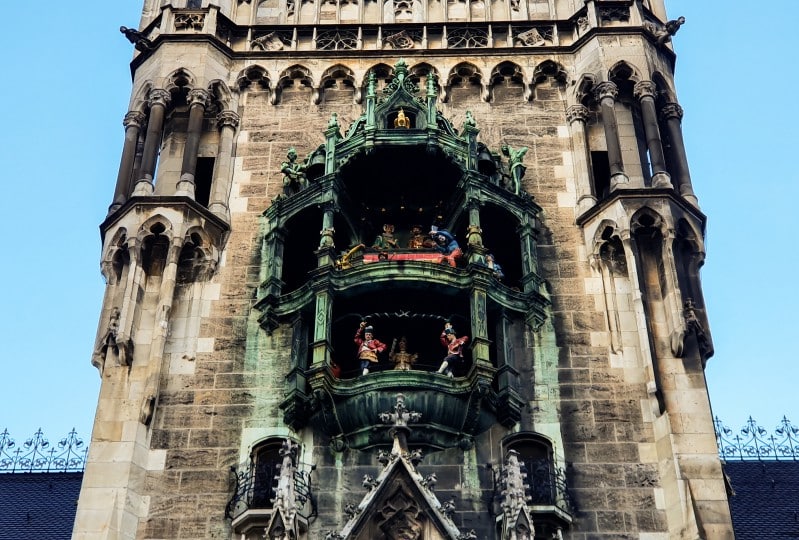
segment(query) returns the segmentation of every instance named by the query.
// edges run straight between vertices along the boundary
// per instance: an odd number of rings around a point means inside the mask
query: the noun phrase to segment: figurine
[[[367,325],[366,321],[362,321],[355,335],[354,341],[358,347],[358,357],[362,371],[362,375],[368,375],[370,364],[374,363],[378,363],[378,353],[382,353],[385,349],[387,345],[373,338],[373,327]]]
[[[395,365],[395,370],[410,370],[418,357],[417,353],[412,354],[407,352],[407,340],[405,336],[402,336],[399,340],[395,339],[393,340],[391,349],[389,353],[389,358]],[[395,352],[397,345],[399,346],[399,351]]]
[[[524,156],[529,149],[526,147],[521,147],[518,149],[514,149],[505,143],[501,148],[501,153],[508,158],[513,190],[514,194],[519,195],[521,188],[521,179],[523,178],[526,168],[522,163]]]
[[[410,129],[410,122],[408,118],[405,114],[403,109],[401,108],[396,119],[394,121],[394,128],[401,128]]]
[[[410,236],[407,247],[409,249],[418,249],[431,248],[434,246],[434,242],[428,237],[423,234],[423,230],[421,225],[412,225],[411,227]]]
[[[385,250],[386,249],[398,249],[399,245],[393,234],[395,229],[394,224],[383,224],[383,233],[376,237],[372,247]]]
[[[495,260],[494,255],[490,253],[485,256],[485,265],[492,271],[493,275],[496,279],[501,280],[505,277],[501,267]]]
[[[700,352],[704,357],[712,355],[712,346],[700,320],[696,315],[695,306],[693,299],[689,298],[685,302],[683,312],[687,333],[694,332]]]
[[[449,377],[453,377],[453,366],[461,363],[463,359],[463,348],[469,339],[468,335],[457,338],[451,323],[447,322],[440,336],[440,340],[443,346],[447,347],[447,355],[444,359],[437,373],[444,373]]]
[[[287,161],[282,162],[281,167],[281,171],[284,175],[283,179],[284,195],[289,195],[297,193],[307,185],[307,179],[305,175],[305,168],[303,164],[297,162],[297,154],[295,148],[291,147],[287,153]]]
[[[107,328],[105,333],[99,342],[95,350],[94,355],[95,361],[98,365],[102,366],[105,360],[108,349],[111,348],[115,353],[119,354],[119,348],[117,342],[117,338],[120,325],[120,318],[121,314],[119,308],[113,307],[111,311]]]
[[[430,232],[430,236],[435,240],[434,248],[442,254],[442,258],[438,262],[442,263],[446,261],[452,267],[456,267],[456,260],[462,256],[462,251],[457,241],[451,233],[443,229],[438,229],[434,226]]]

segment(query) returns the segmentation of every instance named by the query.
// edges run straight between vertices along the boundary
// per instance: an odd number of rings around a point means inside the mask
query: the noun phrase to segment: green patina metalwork
[[[519,339],[518,325],[538,328],[545,322],[548,305],[537,270],[536,244],[538,205],[510,180],[514,163],[499,165],[498,155],[476,141],[480,131],[470,112],[460,132],[436,108],[436,79],[428,75],[422,90],[408,75],[407,65],[400,59],[391,82],[378,97],[374,75],[368,77],[363,115],[343,135],[335,113],[324,130],[325,141],[305,162],[319,164],[320,176],[309,174],[308,185],[296,193],[278,197],[264,213],[263,264],[256,308],[261,312],[258,322],[268,333],[283,325],[291,325],[292,347],[287,393],[281,405],[287,425],[297,430],[313,421],[334,440],[334,447],[364,448],[389,443],[385,430],[375,430],[378,413],[391,405],[397,392],[413,395],[414,408],[422,413],[424,429],[415,430],[416,444],[439,449],[461,444],[498,422],[510,427],[519,421],[523,404],[509,336]],[[375,312],[375,296],[404,306],[385,305],[385,312],[408,310],[405,299],[412,303],[411,310],[426,313],[462,305],[461,331],[471,336],[468,372],[454,379],[420,370],[384,371],[357,378],[336,377],[332,369],[335,360],[347,359],[352,337],[339,335],[344,325],[333,320],[355,320],[362,302]],[[465,238],[463,263],[457,267],[414,259],[412,251],[396,263],[386,255],[379,263],[370,247],[376,230],[398,218],[406,226],[426,220]],[[509,283],[500,282],[485,264],[489,241],[511,261]]]

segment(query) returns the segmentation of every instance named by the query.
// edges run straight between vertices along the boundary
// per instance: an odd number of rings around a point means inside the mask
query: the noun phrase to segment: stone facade
[[[93,360],[103,380],[73,539],[322,538],[558,538],[721,539],[734,537],[703,373],[712,345],[699,281],[705,221],[691,187],[673,82],[674,56],[662,1],[392,2],[310,2],[241,0],[163,3],[146,0],[140,30],[125,35],[136,44],[133,88],[119,177],[103,233],[102,269],[108,282]],[[402,242],[415,221],[452,230],[465,254],[451,267],[411,253],[403,261],[370,246],[384,222],[395,222]],[[419,360],[410,371],[392,370],[387,350],[372,373],[361,376],[352,336],[364,316],[387,345],[403,331]],[[471,338],[463,363],[452,378],[435,372],[445,353],[436,340],[446,319]],[[304,161],[306,183],[286,187],[287,168]],[[486,262],[490,251],[504,267],[501,281]],[[409,117],[410,129],[396,128],[399,109]],[[418,203],[418,215],[409,217],[404,201]]]

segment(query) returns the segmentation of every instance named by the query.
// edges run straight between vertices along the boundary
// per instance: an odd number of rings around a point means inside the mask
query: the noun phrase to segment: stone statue
[[[522,162],[525,155],[528,150],[528,147],[522,147],[515,149],[504,143],[501,148],[502,154],[508,157],[510,174],[512,182],[512,190],[516,195],[520,195],[521,185],[521,180],[525,174],[526,168]]]
[[[295,148],[291,147],[287,153],[287,161],[283,161],[281,165],[281,171],[284,175],[283,180],[284,194],[288,196],[296,193],[307,186],[307,179],[305,175],[305,166],[297,161],[297,154]]]
[[[407,340],[405,336],[402,336],[399,340],[395,339],[393,340],[391,349],[389,353],[389,358],[395,365],[395,370],[410,370],[418,357],[417,353],[412,354],[407,351]],[[399,350],[395,351],[398,345]]]
[[[645,24],[646,28],[653,34],[656,39],[659,46],[661,46],[671,41],[671,39],[685,22],[686,18],[681,16],[678,19],[669,21],[662,27],[652,22],[648,21]]]
[[[696,314],[695,305],[692,299],[688,298],[684,305],[683,314],[686,326],[686,335],[693,333],[696,337],[700,353],[704,357],[709,357],[712,353],[712,346],[707,336],[703,326]]]
[[[135,49],[141,52],[146,52],[152,50],[153,46],[152,42],[140,32],[134,29],[123,26],[120,26],[120,32],[124,34],[127,39],[134,45]]]
[[[103,336],[98,343],[93,356],[96,364],[99,366],[103,366],[109,347],[114,352],[119,354],[119,348],[117,342],[117,338],[120,325],[120,318],[121,314],[119,308],[115,307],[111,311],[107,328]],[[122,357],[119,362],[122,363]]]

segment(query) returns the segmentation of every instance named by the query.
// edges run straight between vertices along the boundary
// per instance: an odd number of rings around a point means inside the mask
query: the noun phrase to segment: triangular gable
[[[364,484],[374,486],[364,497],[338,537],[347,540],[374,540],[378,531],[383,533],[387,539],[411,537],[401,535],[413,531],[418,537],[433,540],[456,540],[463,535],[442,510],[442,506],[432,490],[425,486],[425,480],[412,463],[410,454],[402,449],[399,440],[395,438],[394,446],[386,464],[379,476],[373,480],[366,478]]]

